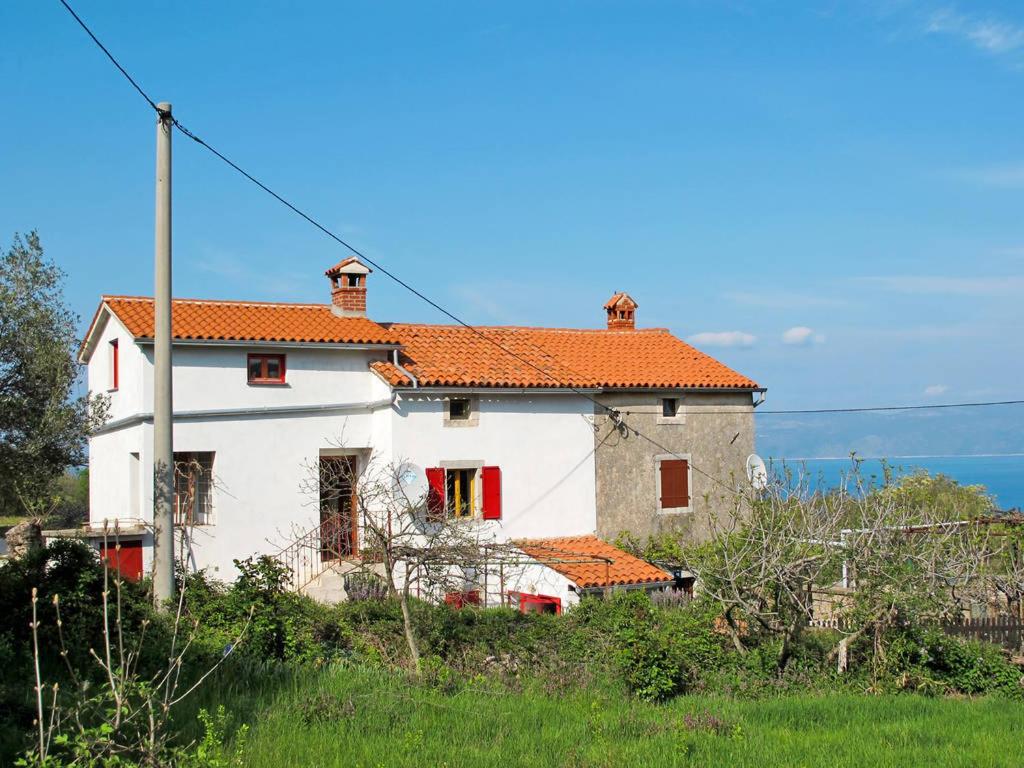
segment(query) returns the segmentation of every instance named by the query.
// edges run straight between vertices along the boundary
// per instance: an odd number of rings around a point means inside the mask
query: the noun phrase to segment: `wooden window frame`
[[[663,454],[654,457],[655,485],[655,505],[656,513],[660,515],[685,514],[692,512],[694,507],[693,470],[691,456],[688,452],[678,454]],[[687,493],[688,505],[681,507],[662,507],[662,494],[661,465],[663,461],[678,461],[683,459],[687,464]]]
[[[282,385],[286,383],[286,355],[282,353],[248,353],[246,366],[247,374],[247,383],[250,385]],[[271,378],[267,376],[268,361],[272,359],[276,359],[279,365],[280,375],[278,378]],[[252,364],[255,359],[261,361],[261,375],[253,378],[250,374]]]

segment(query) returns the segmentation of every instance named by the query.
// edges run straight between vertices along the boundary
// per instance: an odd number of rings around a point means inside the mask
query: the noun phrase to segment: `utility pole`
[[[171,136],[173,127],[171,103],[158,103],[157,135],[155,233],[154,343],[153,466],[153,580],[154,600],[158,608],[165,606],[175,595],[174,565],[174,476],[172,408],[172,353],[171,298],[172,294],[171,243]]]

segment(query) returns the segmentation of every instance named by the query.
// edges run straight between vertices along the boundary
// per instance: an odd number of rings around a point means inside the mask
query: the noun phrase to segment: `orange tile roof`
[[[392,363],[384,361],[375,361],[370,363],[370,368],[382,378],[385,382],[394,387],[403,386],[412,386],[412,380]]]
[[[367,318],[339,317],[332,312],[330,305],[175,299],[172,304],[172,324],[175,338],[186,340],[218,340],[376,344],[396,344],[395,336],[388,330]],[[152,338],[154,333],[154,316],[153,299],[148,297],[103,296],[103,302],[125,325],[135,338]]]
[[[660,583],[672,581],[671,574],[619,549],[595,536],[575,536],[569,537],[525,540],[514,542],[523,552],[561,574],[581,588],[589,588],[622,585]],[[581,560],[593,560],[594,562],[573,562]]]
[[[666,329],[612,330],[586,330],[509,327],[479,327],[474,330],[460,326],[421,325],[396,323],[388,326],[403,345],[402,365],[417,378],[420,386],[457,386],[533,388],[716,388],[755,389],[756,383],[675,337]],[[512,351],[517,357],[508,354],[488,339]]]
[[[176,299],[173,303],[173,324],[175,339],[317,343],[402,344],[402,366],[415,377],[420,386],[439,387],[584,388],[643,388],[666,389],[714,388],[747,390],[757,388],[758,384],[661,329],[558,329],[515,327],[479,327],[406,324],[379,324],[367,318],[338,317],[329,305]],[[108,307],[136,338],[149,339],[154,335],[153,299],[146,297],[105,296],[83,344],[83,354],[102,307]],[[392,386],[412,386],[411,378],[389,363],[375,363],[372,369]],[[490,340],[513,352],[508,354]]]

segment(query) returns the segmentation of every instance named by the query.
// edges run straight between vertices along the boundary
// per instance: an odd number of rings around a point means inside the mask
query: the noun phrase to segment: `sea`
[[[1015,454],[951,456],[906,456],[886,457],[885,462],[898,476],[924,470],[931,474],[943,474],[963,485],[983,485],[995,499],[997,507],[1003,509],[1024,508],[1024,452]],[[798,468],[826,488],[836,486],[851,469],[851,459],[847,458],[791,458],[783,460],[789,467]],[[864,459],[860,469],[861,478],[883,477],[883,464],[881,459]],[[774,459],[772,466],[777,470],[781,460]]]

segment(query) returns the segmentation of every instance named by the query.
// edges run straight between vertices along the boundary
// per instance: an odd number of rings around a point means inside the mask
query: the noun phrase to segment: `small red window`
[[[285,355],[279,354],[248,354],[248,384],[283,384],[285,380]]]
[[[110,390],[117,390],[119,387],[119,350],[118,339],[110,340],[110,368],[111,374],[110,379]]]
[[[518,599],[519,611],[522,613],[546,613],[558,615],[562,613],[561,599],[557,597],[547,595],[510,592],[510,596]]]

